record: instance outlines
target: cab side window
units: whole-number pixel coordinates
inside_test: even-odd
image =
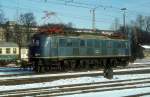
[[[59,42],[59,46],[61,47],[65,47],[66,45],[66,39],[60,39]]]

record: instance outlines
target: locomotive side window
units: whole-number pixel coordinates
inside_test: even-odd
[[[40,41],[38,40],[33,39],[32,42],[33,46],[39,46],[40,45]]]
[[[125,45],[126,48],[128,48],[128,42],[126,42]]]
[[[72,46],[72,42],[71,39],[67,39],[67,46],[71,47]]]
[[[100,47],[100,40],[95,40],[95,47],[98,48]]]
[[[57,39],[56,38],[52,38],[54,39],[51,39],[51,46],[53,47],[57,47],[58,45]]]
[[[74,47],[78,47],[79,45],[79,39],[72,39],[72,46]]]
[[[36,40],[35,43],[36,46],[39,46],[40,44],[39,40]]]
[[[10,54],[10,48],[6,48],[6,54]]]
[[[123,42],[123,44],[122,42],[123,48],[127,48],[128,47],[127,42]]]
[[[112,42],[110,41],[106,42],[108,43],[107,46],[108,48],[112,48]]]
[[[93,47],[94,43],[93,45],[93,40],[92,39],[88,39],[87,42],[87,47]]]
[[[118,44],[118,48],[121,48],[121,43],[120,42],[116,43]]]
[[[81,47],[85,47],[85,40],[80,40],[80,45]]]
[[[32,45],[34,45],[35,41],[36,40],[32,39]]]
[[[61,47],[65,47],[66,45],[66,39],[59,39],[59,46]]]
[[[120,45],[121,43],[121,47],[119,48],[125,48],[126,47],[125,42],[121,42]]]

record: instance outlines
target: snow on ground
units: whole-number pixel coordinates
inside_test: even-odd
[[[90,93],[76,94],[72,95],[58,96],[61,97],[122,97],[126,96],[139,94],[144,93],[149,93],[150,91],[150,87],[145,87],[147,88],[139,88],[129,89],[119,90],[115,90],[100,92],[94,92]],[[146,97],[150,97],[150,95],[148,96]],[[142,96],[145,97],[147,96]]]
[[[150,49],[150,45],[142,45],[142,47],[146,49]]]
[[[0,87],[0,91],[15,90],[23,89],[38,88],[45,87],[65,85],[75,84],[88,83],[100,82],[115,81],[123,80],[132,79],[144,78],[148,78],[150,75],[150,74],[134,74],[132,75],[115,75],[113,79],[109,80],[110,79],[105,79],[105,78],[101,76],[93,77],[85,77],[71,78],[58,80],[50,82],[35,83],[29,84],[13,85],[7,85],[9,86],[5,85],[1,85]]]
[[[133,79],[142,78],[146,78],[150,77],[150,74],[134,74],[132,75],[114,75],[114,78],[110,80],[106,79],[105,78],[101,76],[93,77],[82,77],[66,79],[63,79],[50,82],[35,83],[31,84],[12,85],[1,85],[0,87],[0,91],[15,90],[23,89],[36,88],[46,87],[53,86],[67,85],[72,84],[90,83],[95,82],[102,82],[113,81],[122,80]],[[61,97],[111,97],[120,97],[124,96],[133,95],[137,94],[150,92],[150,88],[148,87],[142,88],[138,88],[138,87],[134,89],[117,90],[101,92],[95,92],[83,94],[79,94],[63,96]],[[33,72],[26,70],[28,71],[20,71],[20,69],[18,68],[10,68],[0,67],[0,75],[15,74],[27,73],[31,73]],[[132,64],[150,64],[150,59],[138,59]],[[10,77],[0,77],[0,80],[6,80],[12,78]],[[23,76],[23,77],[28,78],[37,77],[36,75],[34,76],[30,76],[31,75],[27,76]],[[125,69],[122,71],[129,70],[133,71],[133,68],[129,69]],[[47,74],[43,75],[37,75],[40,76],[47,76]],[[61,74],[64,75],[71,74],[73,73],[68,73],[66,74]],[[57,76],[54,74],[50,74],[48,75]],[[144,97],[150,97],[149,95],[147,96],[141,96]],[[102,72],[98,71],[94,73],[98,73],[97,72],[101,73]],[[13,78],[15,79],[17,77],[12,77],[13,80]],[[148,69],[147,66],[146,69]],[[135,67],[134,69],[136,69]],[[141,69],[140,67],[139,69]],[[86,73],[88,73],[87,71]]]
[[[140,64],[138,65],[142,64],[146,65],[150,64],[150,58],[146,58],[142,59],[137,59],[132,63],[128,64],[131,65],[133,65],[138,64],[136,65]]]
[[[150,97],[150,95],[146,95],[144,96],[139,96],[142,97]]]

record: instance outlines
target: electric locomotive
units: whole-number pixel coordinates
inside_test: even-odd
[[[109,76],[108,75],[112,76],[113,72],[113,67],[120,66],[124,66],[128,64],[131,53],[130,50],[130,43],[129,39],[117,39],[104,36],[97,34],[91,34],[85,33],[81,34],[77,33],[73,34],[69,33],[70,34],[54,34],[39,32],[32,37],[32,41],[29,48],[29,59],[33,66],[35,71],[37,72],[54,71],[59,71],[80,70],[88,70],[100,68],[104,68],[104,72],[105,76]]]

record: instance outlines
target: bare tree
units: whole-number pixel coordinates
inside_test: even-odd
[[[5,17],[3,9],[2,9],[0,5],[0,29],[5,29],[6,28],[5,24],[7,19]],[[2,40],[4,40],[8,37],[9,37],[7,32],[6,31],[4,32],[2,31],[0,35],[2,36],[0,36]]]
[[[150,32],[150,16],[146,16],[145,19],[145,30],[146,32]]]
[[[139,29],[144,30],[145,23],[144,22],[144,16],[140,15],[138,15],[136,21],[136,25]]]
[[[4,12],[1,8],[1,5],[0,8],[0,24],[4,24],[5,23],[7,19],[5,17]]]
[[[36,24],[35,17],[33,13],[24,13],[26,14],[21,14],[20,17],[19,21],[20,19],[20,25],[22,25],[22,30],[24,28],[25,29],[23,33],[25,34],[21,34],[26,37],[26,40],[24,40],[28,43],[29,42],[32,31],[32,28],[36,26]]]

